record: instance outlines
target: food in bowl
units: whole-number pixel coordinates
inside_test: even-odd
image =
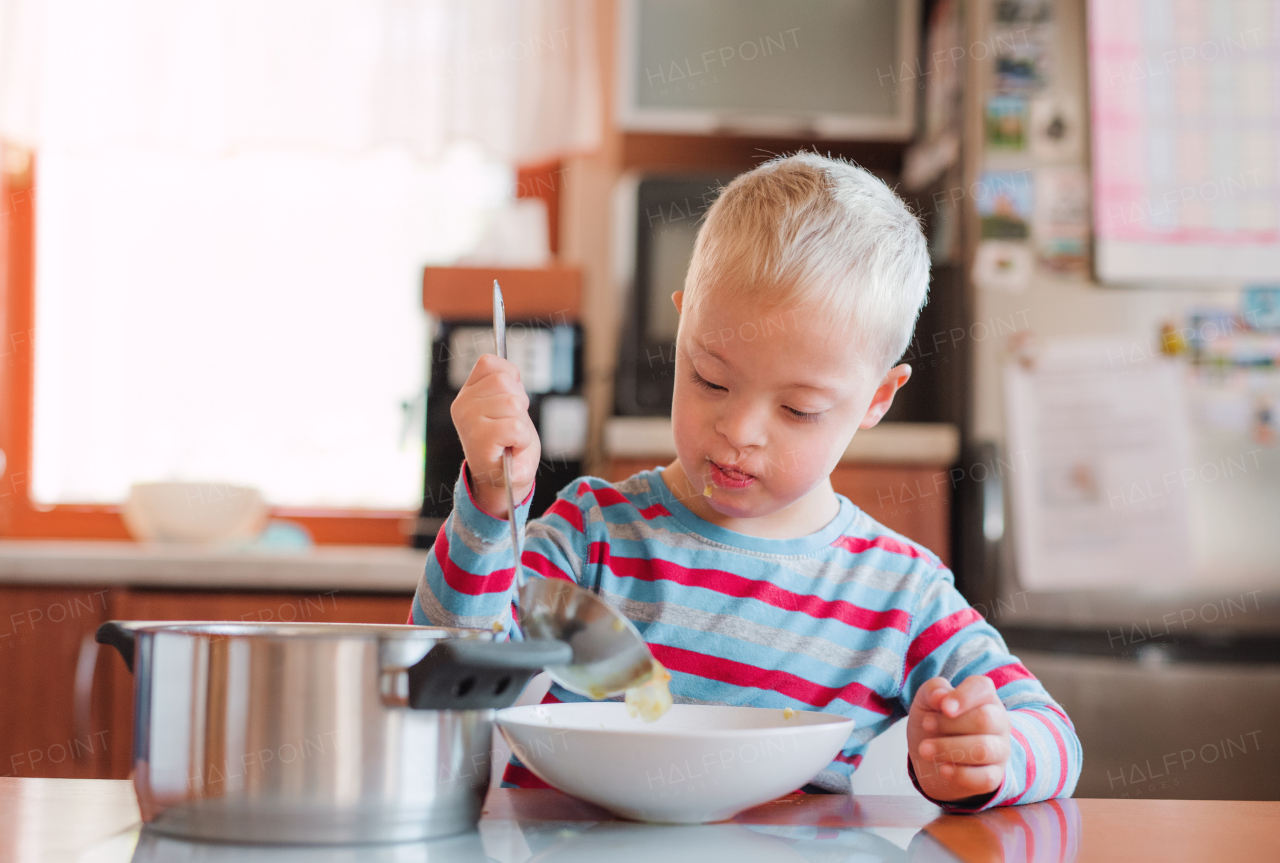
[[[666,713],[672,705],[672,699],[669,688],[671,674],[656,660],[652,660],[652,673],[640,684],[625,691],[624,703],[628,706],[628,716],[641,718],[646,722],[654,722]]]
[[[660,722],[650,723],[630,715],[624,702],[547,704],[499,710],[496,721],[516,757],[538,777],[559,790],[602,807],[625,819],[665,823],[702,823],[726,820],[742,811],[798,789],[829,764],[847,743],[854,720],[834,714],[798,710],[789,720],[781,709],[679,704],[673,705]]]

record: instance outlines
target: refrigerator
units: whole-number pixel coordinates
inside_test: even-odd
[[[1251,83],[1276,74],[1277,60],[1256,38],[1280,21],[1280,3],[1234,3],[978,2],[928,4],[921,56],[922,122],[904,174],[929,225],[935,261],[964,269],[966,318],[953,342],[968,374],[955,528],[957,584],[1073,718],[1085,751],[1078,796],[1280,800],[1280,492],[1280,448],[1277,444],[1280,269],[1280,97]]]

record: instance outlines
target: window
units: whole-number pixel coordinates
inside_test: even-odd
[[[426,346],[420,288],[422,265],[451,261],[477,241],[485,210],[501,202],[514,186],[510,171],[459,148],[441,165],[423,166],[404,153],[385,151],[359,157],[271,152],[208,160],[141,149],[83,155],[42,153],[38,175],[32,499],[43,504],[120,502],[132,482],[168,479],[229,482],[257,486],[273,504],[309,507],[414,508],[421,503],[422,433],[411,417],[421,406]]]

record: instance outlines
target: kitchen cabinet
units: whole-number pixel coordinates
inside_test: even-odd
[[[131,768],[133,680],[117,653],[92,640],[97,626],[108,619],[207,620],[293,622],[406,623],[412,594],[369,594],[342,590],[265,592],[45,586],[0,584],[0,693],[0,775],[77,778],[126,778]]]
[[[108,618],[108,591],[98,586],[4,586],[0,586],[0,776],[89,778],[106,775],[110,748],[116,741],[105,724],[107,703],[93,701],[89,689],[94,677],[98,646],[93,639],[96,628]]]
[[[831,479],[834,490],[844,495],[878,522],[919,543],[938,555],[945,564],[950,564],[951,476],[947,469],[937,466],[917,465],[852,464],[842,463],[833,470]]]
[[[930,549],[949,565],[950,561],[951,477],[945,466],[920,464],[845,463],[838,464],[831,474],[833,488],[879,522]],[[662,459],[627,457],[611,459],[606,474],[607,480],[617,482],[637,472],[670,463],[671,457]]]

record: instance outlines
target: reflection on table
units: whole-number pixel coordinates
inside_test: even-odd
[[[1156,800],[1058,800],[961,816],[947,815],[918,797],[790,795],[743,813],[729,823],[694,826],[660,826],[618,821],[601,809],[553,791],[496,790],[490,794],[478,831],[428,843],[351,847],[283,846],[270,847],[188,842],[142,830],[131,784],[119,781],[0,778],[0,860],[4,863],[188,863],[473,863],[536,863],[576,861],[667,863],[734,863],[808,861],[815,863],[933,863],[1027,861],[1036,863],[1230,860],[1234,863],[1273,863],[1280,858],[1280,802]]]
[[[136,829],[129,831],[136,843],[131,856],[115,855],[94,859],[154,863],[366,863],[641,863],[680,861],[751,863],[954,863],[959,860],[1075,861],[1081,817],[1074,801],[1060,801],[972,816],[938,818],[939,810],[920,801],[901,798],[787,797],[746,812],[730,823],[669,826],[618,821],[595,807],[552,792],[508,792],[494,794],[476,833],[425,843],[345,848],[241,846],[188,842]],[[930,832],[934,824],[941,825],[944,842]]]
[[[955,858],[935,846],[940,856],[912,857],[908,851],[869,830],[727,824],[688,826],[667,826],[613,822],[576,822],[527,824],[511,821],[486,821],[479,832],[433,842],[351,848],[327,848],[244,846],[190,843],[141,831],[131,863],[362,863],[599,863],[663,863],[667,861],[731,861],[735,863],[803,863],[807,861],[858,861],[862,863],[902,863],[914,859],[954,862]]]

